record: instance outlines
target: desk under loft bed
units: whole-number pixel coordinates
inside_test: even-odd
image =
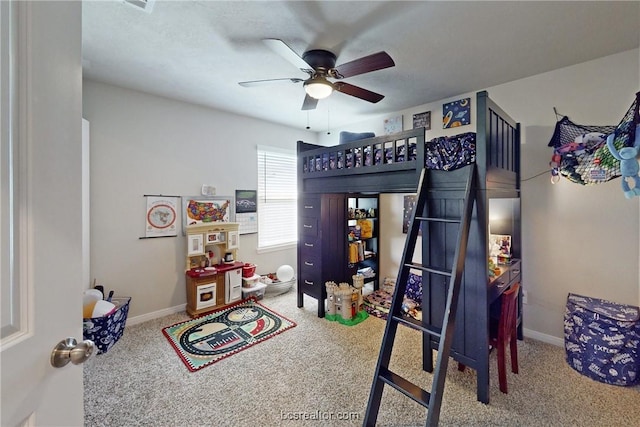
[[[426,166],[430,192],[427,205],[431,216],[460,216],[464,200],[465,168],[443,172],[430,169],[434,165],[432,141],[426,142],[424,127],[394,134],[364,139],[330,147],[298,142],[299,233],[297,306],[302,308],[305,295],[318,299],[318,317],[325,317],[326,281],[352,283],[353,266],[348,262],[348,199],[358,195],[374,195],[382,193],[415,193],[422,169]],[[477,175],[474,206],[455,326],[455,337],[450,355],[457,361],[477,371],[477,396],[479,401],[489,403],[489,315],[493,305],[504,290],[521,281],[520,180],[520,126],[489,98],[487,91],[476,93],[475,143],[469,144],[459,158],[467,163],[475,161]],[[456,245],[457,227],[450,229],[444,224],[433,224],[422,240],[422,264],[451,269]],[[424,273],[422,279],[422,322],[440,327],[442,323],[446,291],[442,277]],[[490,217],[491,233],[511,236],[511,263],[500,266],[500,272],[494,276],[488,272]],[[432,371],[432,351],[437,348],[437,342],[426,335],[423,339],[423,369]],[[522,339],[521,297],[519,307],[519,338]],[[385,219],[377,218],[379,225]]]

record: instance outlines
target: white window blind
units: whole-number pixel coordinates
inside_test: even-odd
[[[258,162],[258,186],[257,190],[258,206],[258,248],[263,249],[297,243],[297,187],[296,168],[297,160],[295,151],[272,147],[258,146],[257,152]]]

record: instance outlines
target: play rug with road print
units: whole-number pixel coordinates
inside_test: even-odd
[[[296,323],[278,314],[251,298],[220,309],[204,316],[182,322],[166,327],[162,331],[189,370],[193,372],[205,367],[296,326]]]

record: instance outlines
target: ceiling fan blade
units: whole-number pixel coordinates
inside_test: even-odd
[[[244,87],[261,86],[267,84],[290,83],[299,83],[305,80],[298,78],[282,78],[280,79],[272,79],[260,80],[240,82],[238,84]]]
[[[305,72],[313,72],[313,67],[306,62],[292,49],[285,43],[279,39],[263,39],[263,42],[272,50],[301,70]]]
[[[335,78],[345,78],[395,66],[393,59],[385,52],[383,51],[357,59],[353,61],[342,64],[334,68],[336,73]]]
[[[312,110],[316,108],[318,101],[318,99],[316,99],[306,94],[301,110],[305,111],[306,110]]]
[[[383,99],[384,95],[379,94],[362,88],[348,83],[342,82],[336,82],[332,84],[334,85],[334,90],[359,98],[368,101],[372,103],[376,103]]]

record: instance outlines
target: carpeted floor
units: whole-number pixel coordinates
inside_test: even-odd
[[[260,302],[294,321],[298,327],[197,372],[189,372],[162,334],[162,328],[188,318],[186,312],[128,327],[122,338],[109,352],[92,358],[84,364],[85,396],[85,426],[361,426],[384,327],[383,320],[372,317],[355,326],[347,326],[317,318],[315,299],[305,297],[305,308],[297,309],[295,289],[285,294],[266,298]],[[449,364],[440,422],[442,426],[609,426],[640,425],[640,387],[616,387],[590,380],[571,369],[564,360],[564,349],[530,339],[518,343],[520,374],[508,374],[509,395],[498,391],[495,352],[491,356],[491,404],[485,405],[476,401],[475,371],[468,369],[464,372],[457,371],[455,362]],[[429,390],[431,375],[421,371],[421,338],[418,332],[400,326],[390,369]],[[386,386],[378,421],[379,426],[424,426],[426,409]]]

